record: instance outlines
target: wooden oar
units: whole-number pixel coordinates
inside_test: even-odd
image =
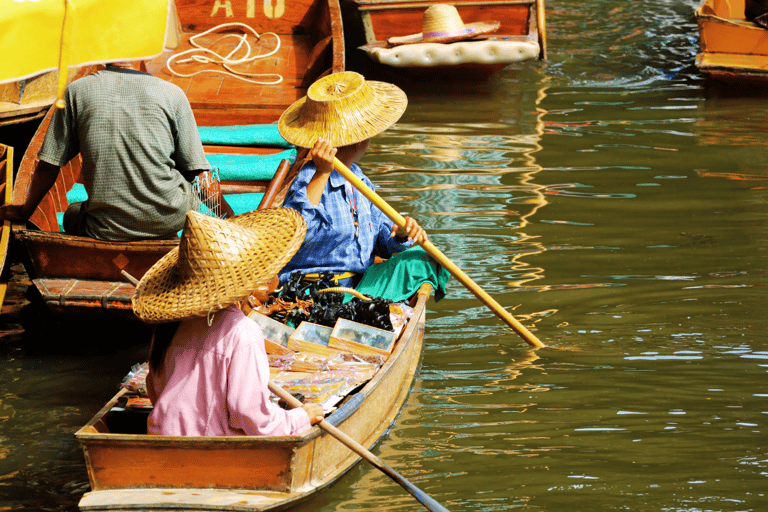
[[[535,348],[540,348],[546,346],[524,326],[519,322],[496,301],[438,249],[429,240],[418,243],[427,253],[446,269],[470,291],[506,323],[531,346]],[[399,227],[405,227],[405,219],[375,192],[360,179],[352,173],[349,168],[336,158],[334,158],[334,168],[340,173],[368,199],[376,206]]]
[[[317,425],[353,451],[369,462],[399,484],[426,508],[431,511],[436,512],[448,512],[448,510],[435,500],[413,484],[352,438],[337,428],[326,421],[324,419]],[[276,395],[294,408],[303,406],[301,402],[282,388],[269,380],[269,389]]]
[[[547,60],[546,28],[545,17],[545,0],[536,0],[538,39],[540,47],[540,60]]]

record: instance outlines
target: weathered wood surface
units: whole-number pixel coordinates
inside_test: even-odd
[[[360,458],[328,434],[315,426],[301,436],[283,437],[177,437],[146,435],[146,414],[130,421],[112,410],[122,392],[117,395],[83,427],[76,434],[84,450],[92,490],[80,502],[81,511],[109,510],[119,505],[122,510],[206,510],[202,503],[216,504],[217,510],[276,510],[288,507],[331,484],[355,464]],[[327,420],[364,446],[371,447],[384,434],[399,412],[407,396],[420,359],[425,319],[425,306],[432,288],[424,284],[419,292],[414,315],[387,361],[372,379],[358,393],[351,395]]]
[[[0,84],[0,126],[21,123],[37,119],[44,116],[48,108],[55,102],[58,88],[58,71],[51,71],[34,77],[19,81]]]
[[[252,0],[213,3],[207,0],[176,0],[176,9],[181,30],[179,47],[147,62],[147,71],[181,87],[188,96],[198,123],[207,126],[243,124],[261,124],[275,122],[288,106],[305,95],[307,87],[318,78],[327,73],[343,71],[345,58],[343,27],[338,0],[310,0],[259,2]],[[190,37],[223,24],[244,22],[262,36],[256,44],[256,53],[266,54],[277,47],[276,35],[279,40],[279,50],[272,56],[235,68],[248,73],[265,74],[278,74],[283,81],[275,86],[250,83],[234,77],[210,72],[190,77],[173,76],[166,64],[171,56],[191,49]],[[204,47],[209,47],[221,55],[228,55],[239,42],[234,38],[221,39],[224,32],[217,31],[197,38],[197,43]],[[184,75],[211,69],[222,70],[220,65],[191,63],[173,66],[177,72]],[[260,80],[271,82],[274,78],[264,77]]]

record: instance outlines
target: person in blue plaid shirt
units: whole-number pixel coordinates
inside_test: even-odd
[[[365,153],[372,137],[385,130],[400,118],[407,105],[406,93],[392,84],[370,81],[353,72],[342,72],[323,77],[311,86],[306,97],[299,100],[286,110],[278,123],[278,128],[285,139],[299,146],[312,148],[310,152],[311,160],[302,167],[287,193],[284,205],[300,212],[308,225],[304,244],[278,275],[282,284],[296,271],[308,274],[310,279],[326,272],[332,272],[340,286],[354,286],[377,256],[387,258],[406,249],[414,243],[427,240],[427,234],[414,218],[408,217],[404,228],[399,228],[333,168],[333,158],[337,158],[368,186],[374,188],[356,163]]]

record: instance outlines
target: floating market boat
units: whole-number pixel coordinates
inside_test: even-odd
[[[484,79],[510,64],[534,58],[546,59],[546,37],[544,0],[459,0],[448,2],[437,0],[346,0],[351,3],[350,30],[362,33],[365,43],[360,49],[364,51],[372,62],[390,71],[397,71],[402,75],[418,78],[429,76],[433,77],[456,76]],[[429,6],[446,2],[455,6],[464,24],[499,21],[498,31],[474,39],[451,43],[427,43],[394,45],[387,41],[421,32],[423,15]]]
[[[216,511],[259,511],[285,509],[331,485],[360,459],[356,455],[326,432],[315,426],[302,435],[286,437],[178,437],[147,435],[146,430],[148,411],[125,407],[124,389],[75,434],[83,448],[91,487],[79,503],[81,511],[133,510]],[[419,362],[425,321],[425,306],[431,292],[431,285],[423,284],[416,295],[413,314],[385,362],[364,386],[344,399],[326,420],[367,448],[373,446],[394,421],[407,396]]]
[[[280,163],[286,159],[289,165],[301,160],[296,149],[279,136],[275,123],[286,107],[305,95],[309,85],[322,75],[344,70],[344,44],[338,0],[301,0],[296,2],[259,5],[258,11],[251,2],[233,7],[229,2],[217,2],[214,6],[194,0],[176,0],[174,13],[178,32],[176,48],[144,64],[149,73],[179,85],[188,96],[196,118],[209,162],[220,170],[224,196],[237,213],[280,204],[285,190],[282,183],[290,170]],[[139,279],[155,261],[176,245],[177,241],[108,242],[63,234],[59,224],[68,203],[83,199],[80,183],[80,158],[74,158],[62,170],[56,182],[27,223],[16,223],[13,227],[14,238],[22,245],[27,256],[25,266],[44,303],[55,313],[88,314],[108,310],[114,315],[132,318],[131,300],[135,288],[123,277],[122,270]],[[215,63],[177,62],[172,58],[192,49],[193,44],[209,49],[202,52],[238,53],[240,44],[269,57],[225,67]],[[36,166],[36,159],[52,115],[52,109],[36,132],[20,164],[13,197],[14,204],[23,204]],[[219,33],[217,27],[222,22],[244,24],[260,32],[258,42],[243,32],[238,35]],[[266,85],[243,81],[268,71],[273,82]],[[75,79],[95,71],[96,66],[82,68]]]
[[[13,223],[13,238],[23,246],[26,258],[25,268],[48,308],[57,313],[93,313],[97,310],[109,310],[121,316],[132,318],[131,300],[135,287],[125,279],[122,271],[139,278],[161,257],[177,244],[178,240],[155,240],[124,242],[110,242],[62,233],[61,220],[68,204],[85,198],[85,191],[81,183],[81,164],[79,158],[74,158],[62,168],[55,183],[26,223]],[[291,162],[296,156],[295,147],[269,147],[260,142],[249,145],[204,144],[208,160],[221,172],[221,188],[226,198],[237,214],[280,203],[280,191]],[[24,204],[36,165],[35,156],[39,151],[52,115],[52,109],[41,124],[32,140],[22,161],[16,178],[13,196],[13,204]],[[216,134],[201,128],[201,137],[206,141]],[[232,165],[234,179],[229,179],[225,169]],[[237,171],[247,165],[252,172],[244,175]],[[261,124],[241,130],[260,129]]]
[[[715,79],[727,81],[768,81],[768,30],[745,18],[745,0],[704,0],[695,11],[699,29],[699,52],[696,57],[696,66],[704,74]]]

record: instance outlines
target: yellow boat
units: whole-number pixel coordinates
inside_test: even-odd
[[[699,44],[700,50],[696,58],[696,66],[705,75],[715,79],[727,81],[768,81],[768,30],[746,19],[744,12],[745,8],[745,0],[704,0],[695,13],[699,28]]]

